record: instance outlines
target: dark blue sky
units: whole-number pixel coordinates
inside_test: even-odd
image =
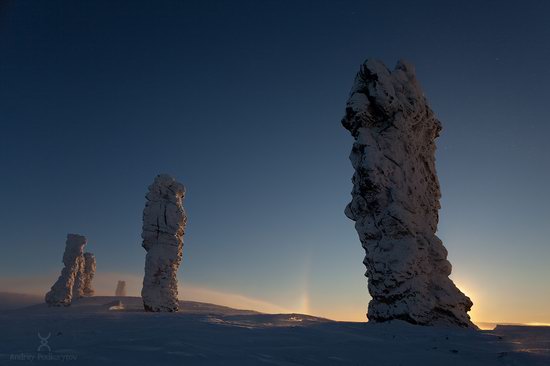
[[[75,231],[89,237],[88,249],[98,257],[98,271],[142,275],[145,251],[140,247],[141,217],[147,186],[160,171],[172,174],[187,186],[186,208],[189,218],[180,277],[187,284],[245,295],[290,308],[308,298],[307,312],[343,318],[362,318],[368,301],[362,251],[351,221],[342,212],[350,198],[352,169],[347,157],[353,140],[340,124],[350,86],[361,62],[368,57],[380,58],[392,68],[399,57],[413,62],[432,107],[444,125],[436,161],[443,193],[440,234],[449,250],[456,282],[474,297],[476,320],[550,321],[550,295],[547,282],[550,277],[550,194],[550,130],[548,106],[550,99],[550,2],[465,1],[455,2],[429,1],[58,1],[1,1],[0,6],[0,181],[2,226],[0,276],[41,276],[58,271],[66,233]]]

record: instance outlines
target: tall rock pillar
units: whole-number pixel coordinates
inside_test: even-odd
[[[183,207],[183,201],[185,194],[185,187],[173,178],[167,175],[157,175],[146,196],[146,205],[143,212],[142,246],[147,251],[142,292],[144,307],[146,311],[165,312],[178,311],[177,271],[182,260],[183,238],[187,219]]]
[[[70,306],[73,296],[73,288],[77,276],[80,270],[81,270],[83,250],[88,240],[83,236],[75,234],[68,234],[67,237],[65,250],[63,256],[64,267],[58,279],[52,287],[50,291],[46,294],[45,299],[46,303],[51,306]]]
[[[126,296],[126,282],[121,280],[120,279],[117,283],[116,289],[115,292],[115,296],[119,297],[123,297]]]
[[[381,322],[396,319],[423,325],[450,324],[465,327],[474,327],[467,313],[472,308],[472,301],[458,289],[450,279],[451,265],[447,259],[447,251],[435,233],[437,229],[440,191],[435,165],[435,141],[441,130],[441,125],[430,108],[417,80],[413,66],[401,60],[392,72],[381,61],[367,60],[361,67],[351,91],[342,124],[353,136],[354,142],[350,157],[354,169],[352,199],[344,213],[353,220],[366,255],[364,259],[369,291],[372,297],[368,309],[368,320]]]
[[[93,288],[92,283],[96,270],[96,259],[94,254],[89,252],[85,252],[83,257],[84,261],[82,281],[82,296],[88,297],[93,296],[95,292]]]

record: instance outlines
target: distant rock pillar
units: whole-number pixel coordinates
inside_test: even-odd
[[[146,203],[143,213],[142,247],[147,251],[142,292],[141,292],[145,310],[157,312],[172,312],[178,310],[177,271],[182,260],[183,238],[187,219],[183,207],[183,201],[185,194],[185,187],[173,178],[167,175],[158,175],[146,194]]]
[[[366,253],[364,260],[369,291],[372,297],[368,310],[368,320],[381,322],[396,319],[423,325],[448,324],[466,327],[474,327],[467,313],[472,308],[472,301],[456,287],[450,278],[451,265],[447,259],[447,251],[435,233],[437,229],[440,191],[435,165],[435,140],[441,131],[441,125],[430,108],[415,75],[414,66],[400,60],[392,72],[381,61],[367,60],[361,67],[351,91],[342,123],[355,139],[350,157],[354,169],[352,199],[345,211],[346,215],[355,222],[355,227]]]
[[[123,297],[126,296],[126,282],[124,281],[119,280],[117,284],[115,292],[115,296]]]
[[[84,236],[75,234],[68,234],[67,237],[65,250],[63,256],[64,267],[58,279],[52,287],[50,291],[46,294],[45,299],[46,303],[51,306],[69,306],[71,303],[73,295],[73,287],[78,273],[81,268],[81,260],[84,247],[88,241]]]

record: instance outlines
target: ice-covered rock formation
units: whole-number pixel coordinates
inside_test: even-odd
[[[93,296],[95,292],[92,286],[92,282],[95,275],[96,269],[96,259],[94,254],[89,252],[85,252],[83,256],[84,261],[82,279],[82,296]]]
[[[77,270],[73,287],[72,294],[72,298],[76,299],[87,296],[93,296],[94,291],[91,285],[92,280],[95,274],[96,267],[95,256],[91,253],[87,252],[77,258]]]
[[[52,287],[50,291],[46,294],[45,299],[46,303],[51,306],[66,306],[70,305],[73,297],[73,288],[78,272],[80,269],[83,249],[87,242],[86,237],[76,234],[68,234],[67,237],[65,250],[63,256],[64,267],[58,279]]]
[[[185,194],[185,187],[170,176],[162,174],[156,177],[146,196],[146,205],[143,212],[143,218],[142,245],[147,252],[142,292],[144,307],[146,311],[178,311],[177,271],[182,259],[183,237],[187,219],[183,207],[183,201]]]
[[[115,291],[115,296],[126,296],[126,282],[124,281],[119,280]]]
[[[84,275],[85,260],[83,254],[76,259],[77,264],[77,268],[74,282],[72,292],[72,299],[76,299],[80,298],[84,296]]]
[[[343,126],[350,131],[355,140],[350,157],[354,169],[352,199],[345,211],[346,215],[353,220],[366,254],[364,261],[369,291],[372,297],[368,310],[368,319],[374,321],[383,321],[398,319],[421,325],[450,324],[466,327],[474,327],[467,313],[472,307],[472,301],[457,288],[449,278],[452,266],[447,259],[447,251],[435,233],[437,229],[440,192],[435,166],[435,141],[441,129],[441,125],[430,108],[417,80],[413,66],[401,60],[392,72],[381,61],[367,60],[362,66],[355,79],[342,122]]]

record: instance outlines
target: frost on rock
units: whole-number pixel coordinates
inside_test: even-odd
[[[83,236],[75,234],[68,234],[67,237],[65,250],[63,256],[64,267],[58,279],[52,287],[50,291],[46,294],[45,299],[46,303],[51,306],[69,306],[71,303],[73,295],[73,288],[78,272],[81,268],[81,260],[84,247],[87,242],[86,238]]]
[[[345,211],[346,215],[353,220],[366,254],[364,261],[369,291],[372,297],[368,310],[368,320],[381,322],[396,319],[424,325],[449,324],[467,327],[474,327],[467,313],[473,305],[472,301],[458,289],[449,277],[452,267],[447,258],[447,251],[435,233],[437,229],[440,191],[435,165],[435,141],[441,129],[441,125],[430,108],[417,80],[413,66],[401,60],[392,72],[381,61],[367,60],[360,68],[351,91],[342,123],[355,139],[350,157],[354,169],[352,199]]]
[[[87,252],[77,258],[77,270],[73,287],[72,294],[72,298],[75,299],[86,297],[93,296],[94,291],[91,285],[92,280],[95,274],[96,267],[95,256],[91,253]]]
[[[119,280],[117,284],[115,292],[115,296],[126,296],[126,282],[124,281]]]
[[[93,296],[95,292],[92,286],[92,281],[95,275],[96,269],[96,259],[93,253],[87,252],[83,255],[84,261],[82,279],[82,296],[87,296],[85,297]]]
[[[77,267],[72,293],[72,299],[76,299],[80,298],[84,296],[84,272],[85,260],[83,254],[76,258],[77,263]]]
[[[178,311],[177,271],[182,259],[183,237],[187,219],[183,207],[183,201],[185,194],[185,187],[173,178],[167,175],[157,175],[146,196],[146,203],[143,215],[142,245],[147,252],[142,292],[141,292],[145,310],[159,312]]]

